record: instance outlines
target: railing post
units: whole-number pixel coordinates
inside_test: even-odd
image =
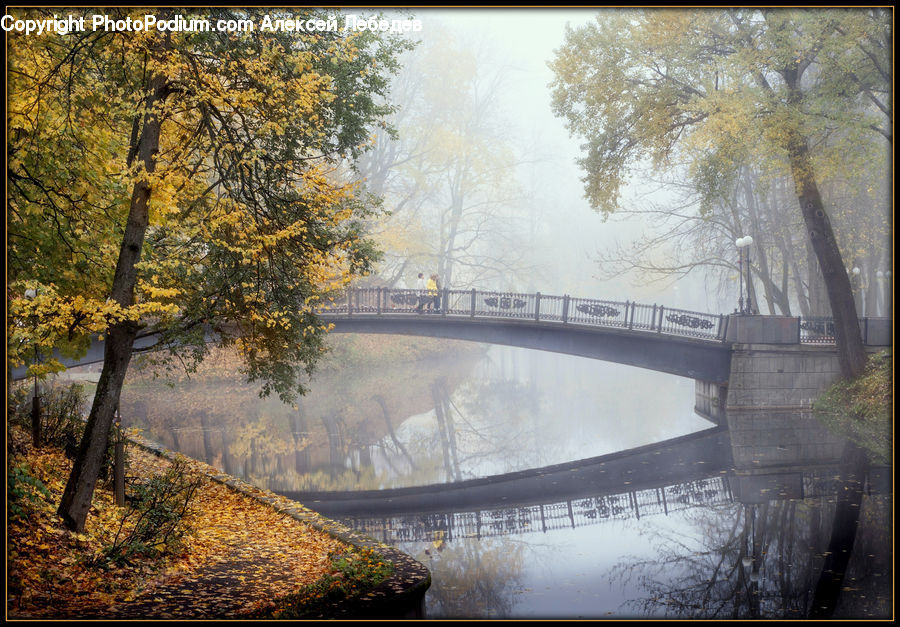
[[[629,301],[625,301],[625,311],[623,321],[623,327],[627,327],[628,325],[628,319]]]
[[[568,319],[569,299],[569,295],[565,294],[563,298],[563,303],[562,322],[567,324]]]
[[[476,311],[476,289],[472,287],[471,292],[471,317],[475,317]]]
[[[540,307],[541,293],[537,292],[535,296],[535,320],[538,321],[540,320]]]
[[[631,315],[628,324],[628,328],[629,330],[633,330],[633,324],[636,307],[636,303],[631,303]]]
[[[664,308],[665,307],[661,306],[660,307],[659,325],[657,329],[657,333],[661,333],[664,317],[663,319]]]
[[[355,288],[348,288],[347,301],[347,314],[349,317],[352,313],[353,293]]]
[[[447,311],[449,302],[448,296],[449,292],[449,288],[443,288],[442,292],[442,296],[441,311],[442,316],[446,316]]]
[[[657,306],[658,305],[654,304],[653,307],[651,319],[651,323],[650,330],[652,331],[656,322],[656,318]]]
[[[719,317],[717,329],[717,336],[716,334],[717,339],[723,339],[722,333],[723,329],[722,330],[723,324],[723,315],[719,313]]]
[[[379,286],[377,290],[377,300],[376,311],[379,316],[382,312],[382,292],[383,288]]]

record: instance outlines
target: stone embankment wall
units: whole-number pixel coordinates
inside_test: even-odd
[[[783,317],[735,317],[733,321],[733,352],[724,410],[731,435],[735,466],[738,470],[750,472],[764,471],[768,468],[805,465],[820,466],[838,462],[843,448],[843,439],[829,433],[812,414],[811,405],[840,375],[836,348],[832,345],[798,344],[798,319]],[[890,343],[890,333],[875,338],[869,327],[869,343]],[[868,350],[875,352],[884,348],[871,345]]]

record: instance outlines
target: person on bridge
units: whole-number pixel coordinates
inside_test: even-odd
[[[439,311],[440,305],[440,298],[439,291],[440,287],[438,275],[436,274],[432,274],[427,281],[427,289],[430,300],[428,304],[428,309],[435,312]]]
[[[416,308],[417,313],[423,313],[423,307],[428,299],[426,281],[424,277],[424,273],[420,272],[418,275],[416,283],[416,293],[418,300]]]

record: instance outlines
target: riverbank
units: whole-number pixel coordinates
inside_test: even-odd
[[[893,392],[892,351],[883,351],[870,356],[864,372],[860,377],[850,381],[840,380],[831,385],[814,404],[815,415],[830,431],[849,439],[866,451],[870,461],[882,465],[890,465],[893,452]]]
[[[269,617],[290,603],[300,612],[312,610],[311,618],[390,616],[416,616],[431,578],[426,568],[400,552],[324,518],[297,503],[256,488],[191,459],[185,462],[188,473],[199,482],[186,517],[187,531],[175,550],[156,558],[136,553],[109,560],[110,546],[120,543],[130,525],[120,526],[126,508],[116,507],[111,490],[98,486],[85,533],[75,534],[64,527],[54,512],[71,464],[60,451],[50,447],[32,450],[23,431],[15,429],[8,433],[11,443],[9,493],[7,600],[7,619],[150,618],[185,619]],[[147,442],[147,448],[128,446],[128,473],[137,483],[172,468],[175,455]]]

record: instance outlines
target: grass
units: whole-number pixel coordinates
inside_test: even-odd
[[[850,381],[841,380],[829,387],[813,406],[816,417],[832,432],[848,438],[866,451],[872,462],[887,465],[891,463],[893,414],[892,409],[892,354],[886,350],[870,357],[864,372],[860,377]]]

